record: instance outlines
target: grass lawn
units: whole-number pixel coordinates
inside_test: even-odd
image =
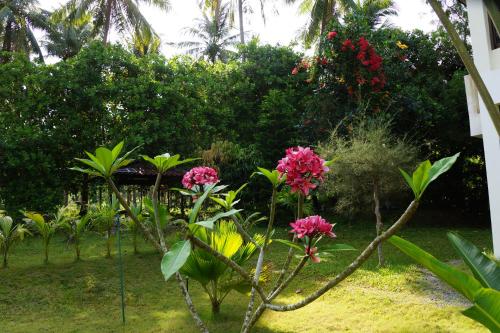
[[[192,323],[175,281],[164,282],[159,267],[160,258],[142,241],[140,245],[141,254],[133,256],[131,241],[124,239],[127,324],[122,326],[120,316],[119,277],[116,253],[112,259],[106,259],[104,238],[89,233],[83,242],[82,262],[73,262],[74,254],[72,247],[68,247],[61,236],[54,238],[50,252],[50,264],[43,265],[40,239],[32,238],[14,248],[8,269],[0,271],[0,332],[177,332],[188,333],[197,331]],[[283,313],[266,312],[255,328],[256,332],[488,332],[483,328],[458,312],[464,308],[464,300],[425,274],[408,259],[391,246],[385,245],[388,268],[377,270],[375,256],[350,278],[312,304],[296,311]],[[212,319],[208,299],[197,284],[193,282],[189,285],[195,303],[212,332],[238,333],[248,297],[234,292],[223,302],[220,318]],[[343,268],[358,253],[344,252],[319,264],[309,264],[278,301],[297,301]],[[406,227],[400,234],[444,260],[457,259],[445,235],[448,229]],[[371,225],[350,227],[346,225],[337,225],[336,230],[340,242],[350,244],[360,249],[370,241],[374,229]],[[490,230],[458,229],[461,234],[483,248],[491,249]],[[276,260],[275,270],[280,266],[287,249],[282,245],[273,243],[269,259]]]

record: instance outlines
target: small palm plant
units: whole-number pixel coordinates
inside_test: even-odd
[[[93,212],[90,213],[90,217],[94,226],[96,227],[99,232],[103,234],[106,238],[106,257],[111,259],[111,249],[113,237],[113,232],[115,225],[115,218],[118,213],[119,205],[117,201],[113,195],[113,197],[111,205],[103,205],[95,208]]]
[[[138,254],[139,253],[137,245],[137,237],[140,233],[140,229],[136,222],[131,218],[127,216],[124,221],[125,226],[132,236],[134,252],[134,254]],[[142,214],[142,207],[134,205],[130,207],[133,213],[141,222],[144,221],[144,217]]]
[[[29,230],[21,224],[14,224],[13,219],[9,216],[0,216],[0,249],[3,255],[3,268],[6,268],[8,265],[8,256],[9,252],[16,243],[23,240],[26,234],[30,234]]]
[[[75,260],[78,261],[80,260],[80,245],[81,239],[86,230],[88,225],[91,218],[91,214],[87,214],[80,218],[68,219],[61,226],[68,236],[70,240],[74,245],[76,257]]]
[[[50,242],[52,238],[59,226],[65,222],[66,218],[65,213],[63,208],[60,208],[54,215],[54,219],[47,221],[45,219],[41,214],[34,212],[23,212],[24,215],[27,222],[31,222],[34,227],[41,237],[42,237],[44,249],[44,264],[47,264],[49,260],[49,248]]]

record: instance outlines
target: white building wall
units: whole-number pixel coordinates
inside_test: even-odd
[[[467,0],[467,6],[468,16],[469,20],[474,61],[490,92],[495,103],[500,104],[500,49],[492,50],[489,26],[487,12],[482,0]],[[479,96],[479,108],[481,125],[480,128],[483,140],[485,156],[488,185],[489,200],[491,219],[494,252],[496,257],[500,258],[500,138],[490,118],[485,106]]]

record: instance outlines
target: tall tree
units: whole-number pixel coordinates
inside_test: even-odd
[[[300,0],[299,11],[300,14],[309,15],[310,18],[302,34],[306,47],[311,46],[325,31],[329,22],[336,16],[338,16],[338,12],[343,11],[347,11],[347,9],[355,6],[354,0]],[[288,4],[293,4],[297,2],[297,0],[284,0]]]
[[[138,57],[142,57],[149,54],[159,54],[160,50],[161,43],[160,39],[156,34],[152,34],[148,31],[143,32],[137,29],[132,35],[128,42],[128,48],[134,55]]]
[[[245,38],[244,17],[245,13],[253,13],[253,5],[250,0],[231,0],[227,2],[229,19],[231,24],[234,24],[236,16],[238,16],[238,26],[240,38],[240,43],[245,45]],[[200,5],[204,10],[207,9],[215,16],[219,14],[223,5],[221,0],[201,0]],[[260,6],[260,10],[262,18],[265,23],[265,17],[264,6],[265,0],[254,0]]]
[[[229,21],[228,12],[228,6],[224,5],[219,10],[215,11],[213,16],[204,12],[202,19],[195,19],[195,27],[186,28],[188,34],[196,38],[196,41],[187,41],[176,44],[180,47],[187,48],[187,53],[198,55],[202,57],[206,57],[209,61],[214,62],[218,60],[225,61],[230,53],[228,47],[235,45],[238,38],[238,34],[232,34],[232,29]],[[219,16],[214,16],[217,12]]]
[[[32,29],[38,29],[47,30],[49,13],[39,8],[37,0],[0,0],[0,39],[2,42],[2,46],[1,50],[7,52],[24,52],[28,54],[34,52],[42,62],[43,60],[42,51],[34,34]],[[4,57],[1,61],[5,62],[8,58]]]
[[[77,25],[67,21],[53,24],[48,32],[46,41],[44,41],[45,47],[49,55],[56,56],[64,60],[66,60],[76,55],[84,45],[88,43],[92,38],[92,25],[90,24],[91,18],[89,17]]]
[[[94,33],[102,33],[103,43],[107,45],[109,38],[109,33],[112,27],[117,29],[120,32],[128,31],[131,26],[134,30],[149,31],[153,33],[152,28],[139,9],[139,4],[153,5],[165,11],[169,11],[171,7],[169,0],[71,0],[54,14],[54,18],[59,21],[68,20],[77,23],[90,14],[93,19]]]

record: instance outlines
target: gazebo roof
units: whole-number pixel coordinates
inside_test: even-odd
[[[127,166],[116,171],[114,175],[116,183],[120,185],[130,185],[153,186],[156,180],[157,172],[151,164],[139,160],[133,162]],[[187,169],[183,168],[172,168],[163,174],[161,184],[171,186],[180,186],[181,180]]]

